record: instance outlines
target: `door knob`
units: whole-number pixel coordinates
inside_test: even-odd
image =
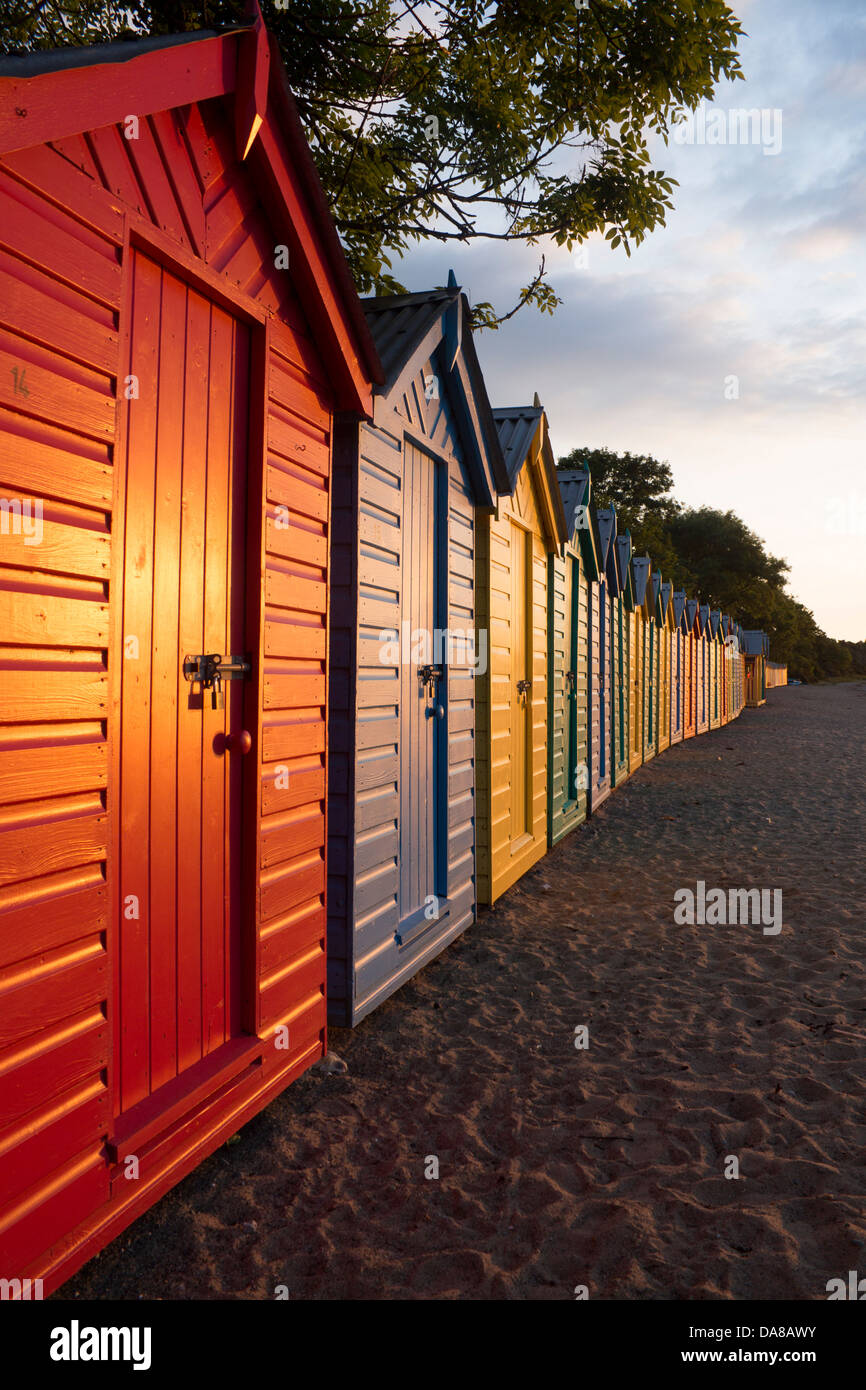
[[[225,739],[225,746],[227,751],[234,752],[244,755],[248,754],[252,747],[252,737],[248,730],[243,730],[238,733],[227,735]]]

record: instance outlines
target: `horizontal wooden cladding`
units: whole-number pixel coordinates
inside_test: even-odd
[[[108,969],[105,948],[99,938],[88,938],[76,944],[45,953],[37,959],[5,967],[0,973],[0,1047],[19,1040],[34,1031],[34,1024],[41,1028],[62,1020],[84,1009],[99,1004],[106,999],[108,990]]]
[[[99,864],[92,862],[84,866],[43,876],[33,881],[0,890],[0,968],[106,930],[109,916],[108,890]]]
[[[52,1245],[69,1232],[107,1200],[109,1193],[109,1176],[101,1139],[52,1171],[48,1178],[26,1190],[0,1216],[0,1234],[5,1264],[8,1269],[25,1269]]]
[[[108,684],[104,653],[82,651],[0,646],[0,724],[16,724],[31,720],[95,720],[105,717],[108,707]]]
[[[261,833],[261,866],[265,868],[294,859],[298,856],[319,848],[324,842],[324,814],[319,802],[278,813],[272,813],[263,819]]]
[[[73,219],[118,246],[123,242],[124,230],[123,211],[119,200],[100,187],[97,181],[97,171],[82,135],[69,140],[56,142],[52,145],[37,145],[4,155],[0,163],[19,184],[29,189],[45,201],[56,218],[58,211],[66,220]]]
[[[12,1198],[49,1176],[56,1167],[58,1154],[76,1153],[85,1144],[98,1142],[105,1134],[110,1122],[109,1101],[101,1067],[94,1074],[81,1080],[66,1092],[25,1115],[0,1137],[0,1190]]]
[[[60,283],[55,278],[0,249],[0,326],[45,348],[61,353],[97,371],[112,375],[117,369],[118,336],[115,311]]]
[[[111,446],[108,440],[92,441],[60,429],[52,424],[31,419],[0,407],[0,497],[28,495],[33,498],[57,498],[107,512],[111,510],[113,493],[113,473],[110,461]]]
[[[84,723],[72,723],[58,728],[14,725],[0,728],[0,806],[19,801],[27,801],[106,788],[107,779],[107,750],[101,727]]]
[[[0,167],[0,221],[2,244],[9,252],[45,272],[60,283],[82,292],[103,305],[119,308],[122,274],[118,249],[113,241],[86,227],[11,177]]]
[[[324,757],[319,755],[313,758],[299,758],[286,763],[267,763],[262,767],[261,784],[261,798],[262,812],[265,816],[323,799],[325,795],[325,778]]]
[[[325,882],[324,850],[308,855],[286,866],[282,866],[262,872],[260,879],[261,922],[265,923],[297,906],[315,895],[324,894]]]
[[[314,626],[309,623],[292,623],[282,614],[278,617],[266,610],[265,633],[265,655],[278,657],[311,660],[324,660],[326,653],[326,631],[323,621]]]
[[[330,427],[330,410],[329,393],[295,363],[284,358],[279,351],[273,350],[270,356],[268,384],[270,399],[281,407],[304,420],[307,429],[316,428],[326,437]]]
[[[103,1010],[97,1005],[36,1033],[0,1053],[0,1132],[38,1107],[49,1104],[84,1078],[90,1077],[106,1065],[108,1026]]]
[[[293,671],[269,662],[265,665],[264,680],[264,709],[291,709],[325,704],[325,672]]]
[[[304,902],[262,931],[260,940],[262,989],[267,992],[281,985],[284,998],[282,1009],[291,1008],[293,1000],[303,1000],[324,985],[325,971],[324,951],[326,926],[324,905],[318,895]],[[267,1011],[272,1015],[280,1011],[271,1004]],[[294,990],[286,988],[290,980],[294,981]]]
[[[63,504],[39,501],[38,511],[34,512],[34,500],[7,486],[0,496],[7,504],[18,499],[22,505],[22,522],[18,523],[18,510],[2,510],[3,530],[0,534],[0,566],[95,578],[106,582],[109,576],[111,541],[104,514],[74,509]],[[0,572],[0,586],[5,587],[4,578]],[[4,470],[0,464],[0,480]]]
[[[304,419],[291,413],[272,400],[268,414],[268,448],[286,460],[300,461],[305,468],[326,477],[330,470],[330,450],[328,436],[309,427]]]
[[[320,896],[314,896],[263,929],[260,934],[260,956],[263,981],[274,981],[278,975],[298,969],[307,961],[321,954],[325,933],[325,910]],[[321,977],[321,960],[319,960],[319,974],[317,980]]]
[[[265,486],[267,499],[273,503],[287,507],[291,512],[319,522],[326,522],[328,510],[328,494],[321,478],[314,473],[287,465],[283,468],[270,460],[266,470]]]
[[[265,594],[266,602],[269,606],[280,607],[314,613],[325,613],[327,590],[325,582],[302,577],[275,563],[270,556],[265,577]]]
[[[70,429],[94,439],[114,440],[117,406],[112,377],[101,374],[4,330],[0,330],[0,405]]]
[[[92,603],[0,588],[0,632],[5,642],[18,645],[102,647],[108,647],[109,625],[108,603]]]
[[[107,819],[100,795],[92,793],[86,796],[59,799],[58,803],[24,802],[17,811],[7,810],[0,818],[0,886],[104,861],[107,851]]]
[[[293,718],[281,718],[278,713],[265,718],[262,735],[263,758],[266,763],[274,760],[304,756],[325,751],[325,728],[320,709],[297,710]]]
[[[322,526],[315,529],[315,523],[311,522],[307,525],[302,525],[275,507],[269,505],[266,512],[266,549],[268,553],[323,570],[327,564],[327,539]]]

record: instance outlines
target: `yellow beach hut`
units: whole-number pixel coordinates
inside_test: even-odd
[[[721,631],[721,610],[710,610],[710,708],[709,713],[711,730],[720,727],[722,714],[722,697],[721,688],[722,684],[723,650]]]
[[[544,410],[536,396],[533,406],[493,410],[511,489],[498,497],[494,513],[479,518],[476,555],[477,627],[488,632],[488,668],[477,680],[476,748],[477,764],[477,893],[479,902],[492,903],[546,853],[548,842],[548,557],[566,541],[565,519]]]
[[[631,565],[634,606],[631,616],[631,657],[630,742],[629,772],[633,772],[645,762],[646,735],[648,720],[648,693],[647,656],[649,648],[648,628],[653,624],[649,558],[632,556]]]
[[[657,747],[659,752],[669,748],[671,741],[671,721],[674,655],[673,648],[675,639],[672,583],[662,583],[660,575],[658,612],[660,616],[659,635],[659,678]]]

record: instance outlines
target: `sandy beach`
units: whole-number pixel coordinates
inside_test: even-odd
[[[281,1284],[293,1299],[573,1299],[580,1284],[596,1299],[825,1299],[827,1281],[866,1264],[866,683],[774,689],[765,708],[745,711],[736,723],[667,751],[635,775],[441,957],[352,1032],[332,1029],[329,1048],[348,1064],[346,1073],[320,1067],[300,1080],[60,1290],[59,1298],[272,1299]],[[673,894],[700,881],[709,887],[782,889],[783,930],[770,936],[758,925],[675,925]],[[575,1027],[588,1027],[588,1048],[575,1048]],[[740,1178],[724,1176],[733,1155]]]

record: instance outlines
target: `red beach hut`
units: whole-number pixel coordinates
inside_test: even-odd
[[[365,417],[380,370],[277,55],[259,16],[246,28],[4,59],[0,64],[1,496],[19,504],[0,542],[0,1277],[42,1277],[46,1293],[63,1281],[322,1054],[325,1046],[326,650],[332,418],[337,410]]]

